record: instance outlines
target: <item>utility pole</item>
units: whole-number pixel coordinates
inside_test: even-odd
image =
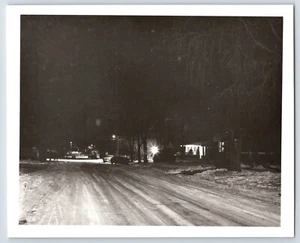
[[[119,146],[120,148],[119,143],[120,140],[118,135],[112,135],[112,139],[115,140],[116,140],[116,155],[119,156]]]
[[[117,156],[119,156],[119,136],[116,136],[117,142]]]
[[[119,130],[119,107],[120,109],[119,104],[120,106],[119,97],[119,92],[118,87],[119,89],[118,84],[119,80],[117,79],[120,79],[120,67],[117,66],[116,72],[118,73],[116,80],[115,94],[116,98],[116,115],[115,113],[116,117],[116,138],[117,148],[116,155],[119,156],[119,138],[118,134]]]

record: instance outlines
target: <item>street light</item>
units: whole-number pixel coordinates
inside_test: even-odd
[[[151,152],[153,155],[153,156],[159,152],[159,150],[157,146],[152,146],[151,148]]]
[[[113,134],[112,137],[113,140],[116,140],[117,143],[116,144],[117,148],[116,155],[119,156],[119,137]]]

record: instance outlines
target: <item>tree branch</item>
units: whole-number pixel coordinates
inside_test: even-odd
[[[267,47],[257,40],[255,38],[252,32],[251,32],[243,18],[241,18],[241,22],[242,22],[244,26],[251,38],[254,42],[257,45],[261,48],[271,53],[273,53],[273,51]]]
[[[275,30],[273,25],[270,20],[269,18],[268,20],[269,24],[273,33],[277,39],[281,42],[282,40],[278,35]]]

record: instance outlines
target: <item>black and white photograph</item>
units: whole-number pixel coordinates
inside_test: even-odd
[[[283,45],[284,33],[283,16],[221,16],[137,15],[114,15],[20,14],[19,129],[19,143],[15,144],[14,150],[19,151],[18,172],[18,224],[25,228],[33,225],[64,226],[159,226],[277,227],[281,226],[282,179],[281,170],[283,163],[282,157],[283,79]]]

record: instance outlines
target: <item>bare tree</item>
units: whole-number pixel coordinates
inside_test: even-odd
[[[273,114],[278,117],[280,106],[278,102],[274,109],[274,102],[280,99],[281,88],[280,83],[281,79],[282,19],[278,18],[260,18],[256,19],[240,18],[221,18],[213,20],[204,19],[194,31],[189,31],[188,24],[184,25],[179,22],[173,22],[177,27],[174,36],[174,50],[178,55],[179,60],[186,64],[185,82],[195,87],[201,96],[202,104],[197,107],[202,121],[199,130],[205,129],[204,133],[210,133],[210,138],[216,133],[228,133],[230,153],[229,169],[240,170],[240,159],[243,137],[262,128],[270,123]],[[261,115],[259,129],[255,121]],[[272,109],[273,113],[266,113],[267,107]],[[255,134],[255,140],[264,135]],[[250,116],[246,111],[253,111]]]

